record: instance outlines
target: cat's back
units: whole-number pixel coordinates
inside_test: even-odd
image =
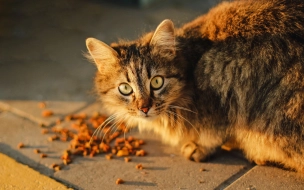
[[[298,101],[294,101],[295,97],[304,97],[304,94],[297,94],[298,89],[301,93],[304,89],[304,1],[298,0],[238,0],[240,1],[226,2],[222,3],[213,9],[207,14],[194,21],[184,28],[186,30],[195,27],[201,31],[202,38],[208,38],[213,44],[203,53],[195,72],[196,84],[200,90],[205,90],[211,88],[220,94],[222,103],[226,103],[235,107],[233,114],[240,113],[246,113],[246,118],[249,122],[262,115],[268,116],[272,120],[274,112],[270,110],[278,110],[279,114],[284,115],[292,111],[284,110],[287,104],[293,101],[292,105],[302,104],[302,98]],[[298,113],[304,112],[304,107],[296,111]]]
[[[194,30],[199,31],[200,35],[213,41],[220,41],[230,37],[236,37],[249,38],[268,34],[275,35],[294,34],[304,38],[304,1],[300,0],[237,0],[230,2],[224,2],[212,9],[206,14],[185,25],[183,29],[186,33]]]

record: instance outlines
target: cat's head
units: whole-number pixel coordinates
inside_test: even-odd
[[[185,85],[184,75],[185,71],[185,66],[177,55],[178,53],[173,23],[169,20],[164,20],[157,28],[154,32],[146,34],[141,38],[135,41],[129,42],[121,42],[110,46],[94,38],[87,38],[86,43],[89,53],[89,57],[93,60],[96,65],[98,70],[95,80],[95,87],[101,99],[104,108],[108,110],[109,114],[116,114],[118,118],[122,118],[127,123],[135,123],[139,120],[154,120],[161,116],[170,114],[170,109],[180,105],[184,98],[183,93]]]

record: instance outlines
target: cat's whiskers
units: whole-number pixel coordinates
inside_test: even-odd
[[[178,109],[187,111],[197,114],[197,112],[191,110],[180,106],[173,105],[169,105],[170,108],[177,108]]]
[[[112,132],[114,128],[116,128],[114,132],[112,133],[115,133],[118,129],[117,124],[120,123],[120,125],[123,121],[123,118],[117,117],[122,115],[124,114],[119,115],[120,112],[115,114],[116,118],[115,116],[112,121],[115,120],[115,122],[111,124],[111,125],[108,130],[104,134],[101,142],[103,142],[104,139],[108,132]]]
[[[119,112],[120,113],[116,113],[110,116],[101,124],[100,124],[98,128],[96,128],[91,137],[89,142],[92,143],[93,141],[93,137],[95,136],[99,137],[102,132],[103,132],[102,130],[112,122],[118,117],[120,116],[118,115],[123,115],[123,114]],[[102,139],[102,142],[106,134],[110,131],[111,127],[105,132],[105,133]],[[110,125],[113,126],[113,125],[114,124]]]
[[[102,128],[101,127],[97,134],[97,137],[101,136],[101,132],[102,133],[104,128],[109,125],[109,124],[115,120],[116,116],[116,114],[111,115],[113,116],[109,116],[112,118],[105,123],[104,121],[104,124]]]
[[[112,131],[112,129],[116,126],[116,122],[114,122],[104,134],[101,141],[102,143],[104,140],[104,139],[108,133],[108,132]]]
[[[103,123],[98,126],[98,128],[96,128],[91,137],[89,142],[90,144],[93,142],[93,138],[96,134],[97,138],[99,136],[99,132],[103,130],[102,129],[115,119],[116,114],[112,114],[114,115],[109,116]]]
[[[166,109],[166,105],[165,104],[161,104],[163,105],[157,106],[156,105],[155,110],[157,113],[161,113],[162,112],[165,107]]]

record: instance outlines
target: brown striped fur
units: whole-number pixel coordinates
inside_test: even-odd
[[[95,85],[103,106],[117,123],[124,122],[130,127],[138,126],[140,130],[149,130],[159,134],[165,142],[182,147],[182,153],[185,157],[197,161],[204,160],[220,146],[230,139],[234,139],[249,159],[259,164],[276,163],[284,167],[304,173],[304,16],[304,3],[300,0],[240,0],[229,2],[223,2],[200,17],[178,29],[174,29],[173,23],[169,20],[163,21],[154,32],[146,34],[141,38],[135,41],[114,43],[110,47],[95,39],[89,38],[87,44],[91,58],[96,64],[99,70],[96,75]],[[159,90],[152,89],[152,81],[158,76],[163,77],[164,83]],[[120,84],[126,84],[131,87],[132,93],[128,95],[122,95],[119,91]],[[147,113],[142,112],[147,109]]]

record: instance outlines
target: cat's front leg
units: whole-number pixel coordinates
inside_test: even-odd
[[[205,148],[191,141],[189,141],[182,146],[181,151],[183,156],[188,159],[192,160],[196,162],[201,162],[206,160],[209,156],[215,152],[216,148]]]

